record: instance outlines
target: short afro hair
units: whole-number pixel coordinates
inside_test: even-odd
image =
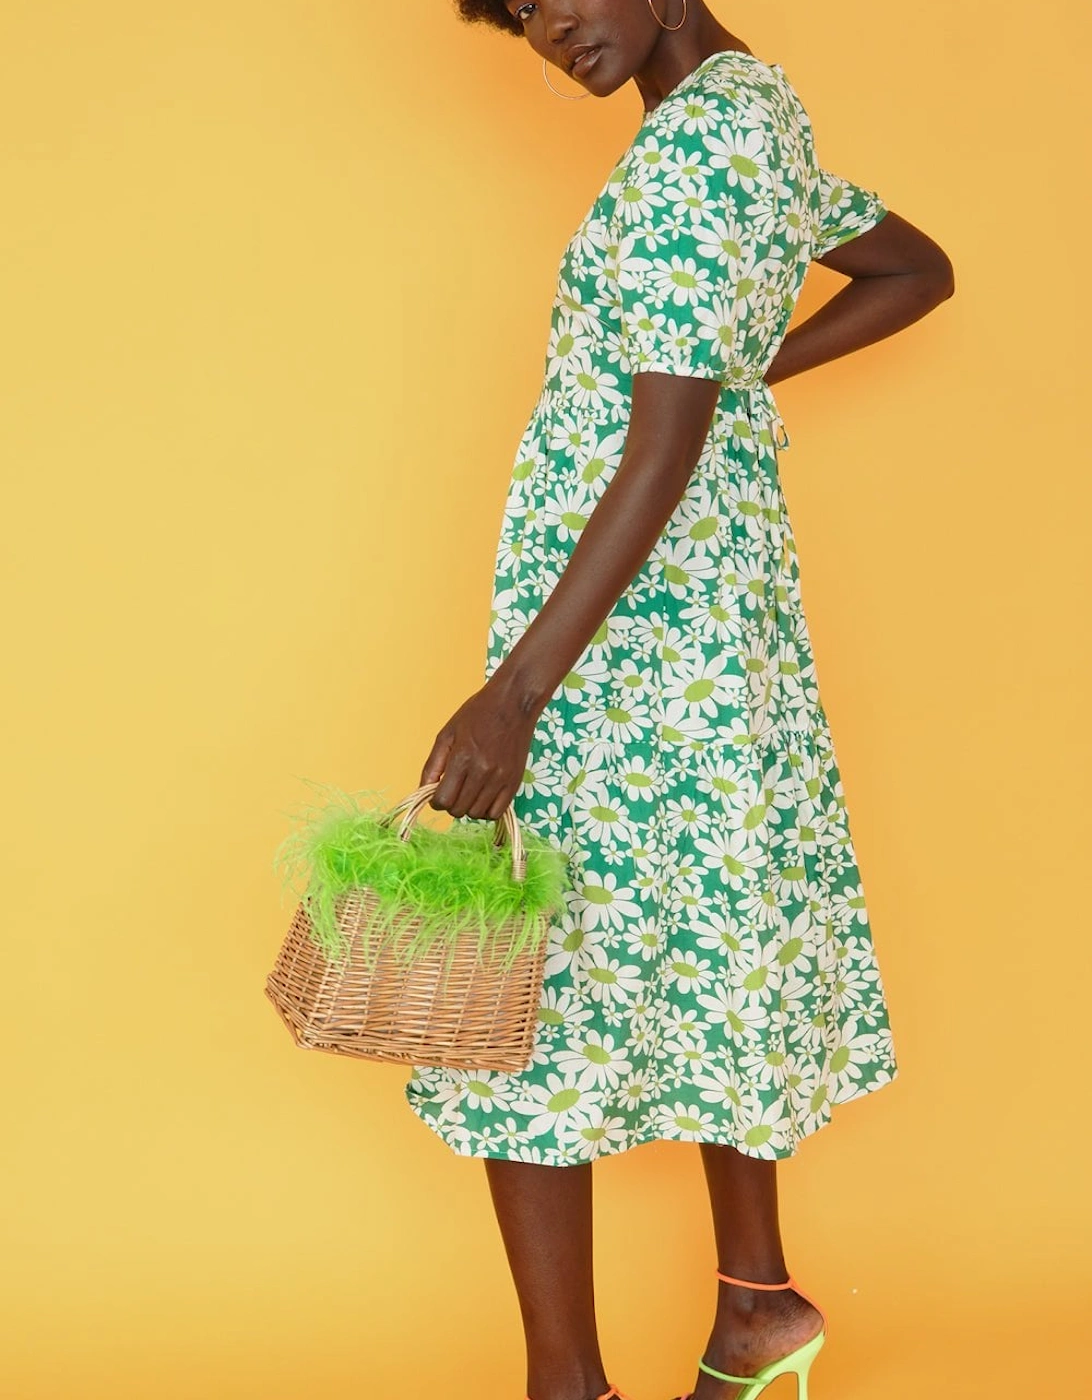
[[[523,37],[523,25],[512,16],[503,0],[456,0],[457,7],[463,19],[469,22],[483,22],[514,36]]]

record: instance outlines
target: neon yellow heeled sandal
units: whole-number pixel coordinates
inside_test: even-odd
[[[723,1381],[742,1385],[746,1388],[739,1392],[733,1400],[754,1400],[778,1376],[792,1371],[797,1376],[797,1400],[808,1400],[807,1379],[811,1364],[826,1339],[827,1320],[822,1310],[797,1286],[792,1278],[781,1284],[769,1284],[743,1280],[724,1274],[717,1270],[715,1275],[721,1280],[760,1290],[773,1290],[793,1288],[819,1311],[823,1319],[823,1325],[817,1334],[792,1352],[770,1363],[751,1376],[737,1376],[720,1372],[711,1367],[702,1358],[698,1363],[699,1369]],[[689,1400],[694,1392],[688,1392],[678,1400]]]

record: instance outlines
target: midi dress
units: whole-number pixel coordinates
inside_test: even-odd
[[[797,554],[777,464],[790,439],[763,376],[780,346],[809,262],[873,226],[888,212],[879,195],[818,166],[809,114],[781,66],[737,50],[710,54],[646,116],[562,254],[540,394],[517,450],[497,550],[485,672],[488,680],[550,595],[624,451],[634,373],[651,371],[717,379],[722,385],[707,438],[684,494],[648,558],[539,715],[513,810],[520,823],[567,852],[572,886],[550,926],[532,1059],[522,1072],[413,1066],[403,1092],[412,1111],[460,1156],[577,1165],[654,1139],[727,1144],[756,1159],[784,1159],[831,1119],[833,1108],[879,1089],[897,1076],[891,1029],[840,777],[802,605]]]

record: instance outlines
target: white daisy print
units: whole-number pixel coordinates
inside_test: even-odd
[[[561,580],[625,454],[638,373],[702,377],[719,386],[708,433],[678,503],[642,565],[537,715],[513,815],[568,856],[572,883],[549,920],[530,1060],[513,1072],[412,1066],[404,1091],[408,1106],[458,1154],[559,1166],[588,1162],[651,1140],[728,1143],[751,1158],[787,1159],[845,1103],[886,1086],[898,1074],[887,1003],[830,728],[822,705],[779,459],[789,442],[765,377],[783,341],[810,263],[886,216],[880,195],[819,164],[809,115],[783,69],[745,51],[721,51],[705,58],[642,121],[563,250],[544,348],[542,386],[517,445],[502,507],[485,641],[487,680],[518,643]]]

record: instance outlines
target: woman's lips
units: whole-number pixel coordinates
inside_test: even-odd
[[[582,77],[597,61],[601,52],[601,47],[595,47],[578,56],[570,71],[573,76]]]

